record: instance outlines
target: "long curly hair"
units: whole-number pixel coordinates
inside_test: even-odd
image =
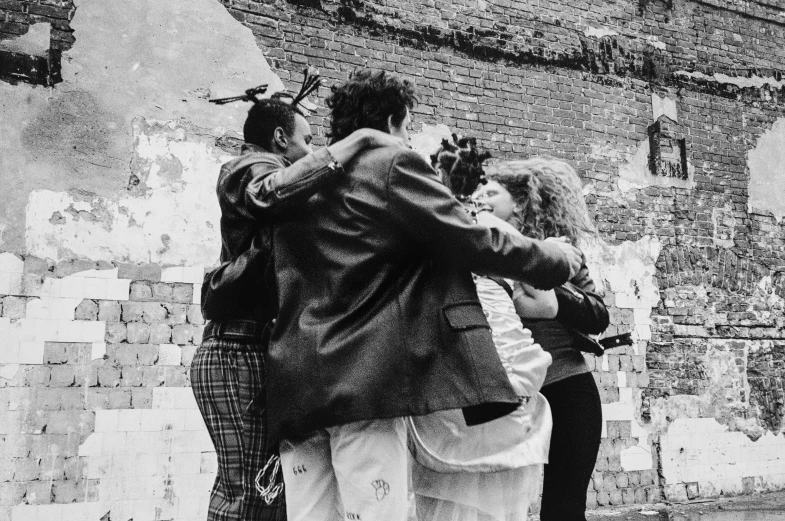
[[[452,134],[453,142],[443,139],[439,149],[430,156],[432,165],[441,175],[442,181],[460,201],[467,201],[480,185],[486,182],[482,163],[492,156],[488,151],[478,151],[476,138],[470,137],[459,138],[456,134]]]
[[[392,123],[399,126],[405,118],[407,110],[411,111],[417,101],[414,85],[410,81],[382,71],[376,72],[369,70],[358,70],[353,72],[345,83],[332,86],[330,95],[326,98],[326,104],[331,110],[330,128],[328,136],[333,143],[346,137],[356,130],[365,127],[387,132],[388,117],[392,115]]]
[[[496,181],[509,191],[518,207],[516,215],[519,221],[518,226],[522,234],[537,239],[564,236],[574,245],[597,235],[597,230],[589,215],[582,191],[582,183],[576,171],[566,162],[549,156],[536,156],[529,159],[504,162],[499,164],[496,172],[487,175],[487,179]]]

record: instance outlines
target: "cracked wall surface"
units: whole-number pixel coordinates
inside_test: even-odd
[[[220,107],[207,103],[208,97],[241,92],[250,86],[267,83],[272,91],[284,86],[272,72],[248,29],[241,27],[217,2],[202,0],[198,2],[77,2],[71,26],[79,37],[64,57],[63,83],[55,89],[0,83],[0,109],[4,123],[0,164],[0,183],[9,188],[2,194],[0,247],[8,251],[25,252],[25,218],[31,192],[42,189],[61,194],[75,188],[113,202],[137,195],[127,193],[130,177],[140,174],[139,150],[138,119],[161,123],[161,133],[168,121],[176,121],[189,130],[179,146],[200,147],[205,155],[216,154],[209,143],[229,132],[240,131],[247,107],[237,104]],[[204,181],[204,200],[212,197],[211,181],[201,176],[216,174],[191,150],[183,166],[187,171],[183,182],[190,186]],[[137,243],[133,256],[153,258],[159,245]],[[162,178],[177,165],[161,162]],[[198,205],[198,188],[190,189],[192,204]],[[45,208],[32,208],[31,212],[46,212]],[[190,212],[181,212],[180,218],[188,218]],[[139,194],[140,201],[150,194]],[[183,258],[193,254],[184,250]],[[162,149],[160,156],[171,155]],[[52,208],[51,214],[64,208]],[[210,173],[197,172],[202,167]]]
[[[67,18],[73,39],[63,54],[62,82],[50,89],[21,82],[0,83],[0,182],[4,188],[0,202],[0,348],[0,519],[118,519],[203,519],[215,470],[215,454],[189,389],[188,367],[203,328],[198,299],[205,266],[216,264],[220,247],[215,186],[220,164],[230,157],[219,143],[239,136],[247,105],[213,106],[206,99],[240,92],[251,86],[267,83],[272,91],[284,88],[252,36],[218,2],[76,1]],[[21,38],[2,40],[7,25],[0,26],[0,47],[27,52],[44,34],[35,3],[20,2],[19,20],[30,18]]]
[[[750,172],[750,179],[749,183],[750,197],[749,203],[750,211],[769,212],[780,222],[785,215],[785,198],[783,200],[781,187],[785,187],[785,170],[782,166],[785,162],[785,117],[777,120],[771,128],[760,137],[755,147],[748,152],[748,164]]]
[[[591,273],[601,287],[612,318],[607,336],[630,332],[635,343],[586,360],[601,391],[604,437],[588,494],[589,507],[710,497],[785,488],[782,452],[785,424],[785,231],[780,197],[783,131],[783,22],[768,2],[622,0],[596,5],[465,0],[446,6],[429,3],[324,0],[259,2],[242,0],[61,2],[58,7],[36,0],[0,1],[0,48],[28,49],[49,30],[51,49],[62,51],[62,82],[51,88],[0,81],[0,387],[0,521],[15,519],[170,519],[201,519],[216,463],[190,395],[187,370],[203,326],[197,305],[202,272],[218,260],[218,211],[214,191],[218,165],[235,153],[246,106],[210,106],[206,98],[235,94],[260,83],[297,88],[305,65],[317,67],[328,82],[341,81],[355,68],[364,66],[401,73],[417,85],[420,100],[414,111],[413,148],[427,157],[450,132],[474,136],[495,155],[489,164],[543,153],[563,158],[576,167],[601,238],[585,247]],[[326,142],[325,87],[320,88],[312,121],[317,146]]]

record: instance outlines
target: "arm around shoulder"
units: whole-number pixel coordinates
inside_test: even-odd
[[[392,159],[387,181],[388,202],[391,215],[407,233],[427,250],[460,263],[474,272],[526,281],[536,288],[549,289],[568,280],[570,272],[570,267],[565,255],[558,246],[541,241],[533,240],[500,228],[484,226],[474,223],[464,207],[441,182],[439,178],[421,156],[411,150],[402,150]]]
[[[255,217],[264,219],[269,222],[280,222],[293,218],[305,202],[320,189],[341,173],[327,148],[323,148],[301,159],[287,167],[272,168],[270,162],[261,162],[250,166],[249,181],[245,190],[245,203]]]

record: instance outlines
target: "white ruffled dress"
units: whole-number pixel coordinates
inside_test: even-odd
[[[526,400],[516,412],[491,422],[471,427],[466,426],[461,410],[449,410],[409,419],[409,444],[414,457],[412,464],[412,482],[416,505],[416,513],[418,521],[525,521],[529,506],[535,500],[539,492],[543,464],[547,462],[552,422],[549,404],[539,392],[551,361],[550,355],[531,339],[531,333],[524,329],[508,294],[497,282],[479,276],[476,280],[479,297],[490,325],[499,355],[515,390]]]

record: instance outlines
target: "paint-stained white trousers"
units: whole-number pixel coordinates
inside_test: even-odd
[[[319,430],[306,439],[295,442],[283,441],[280,445],[280,454],[284,480],[288,521],[323,521],[344,519],[348,521],[406,521],[408,509],[408,453],[404,418],[394,418],[356,422]]]

